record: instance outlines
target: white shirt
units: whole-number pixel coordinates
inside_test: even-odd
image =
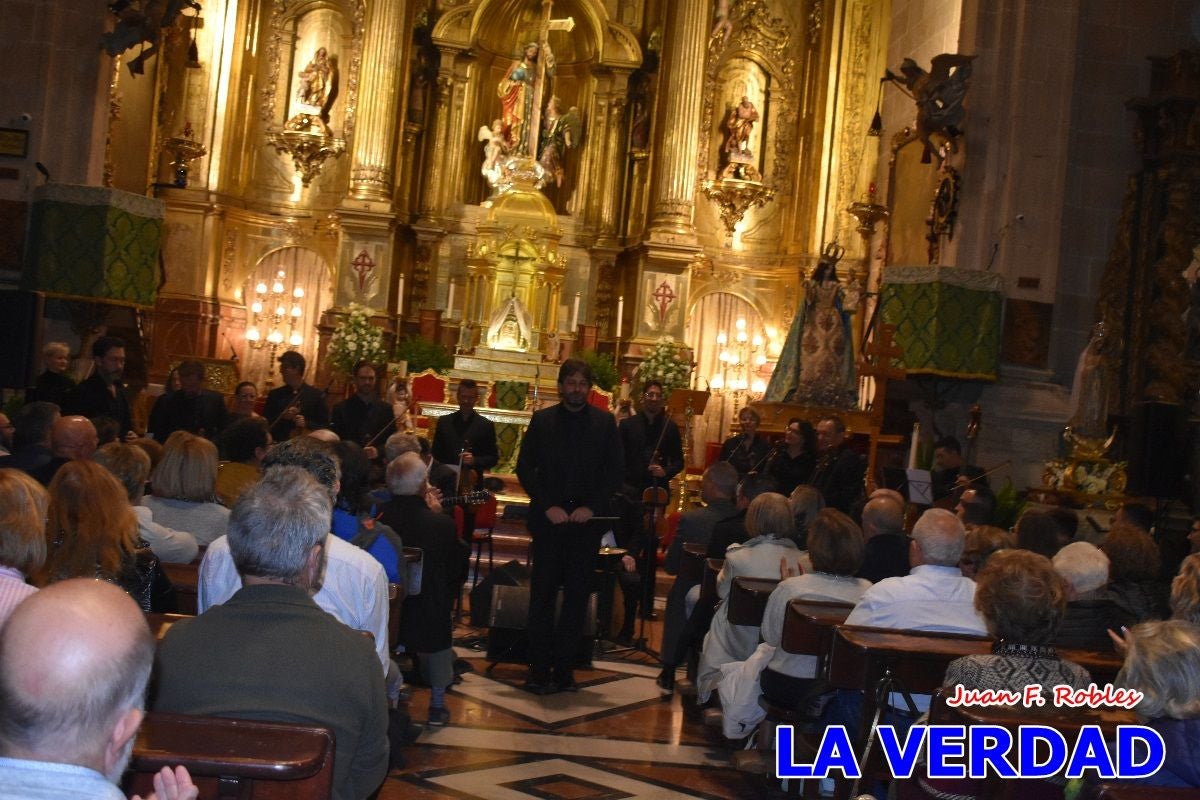
[[[148,544],[152,552],[163,562],[185,564],[189,563],[195,559],[199,551],[199,547],[195,538],[189,533],[172,529],[156,523],[153,519],[153,513],[150,508],[143,506],[132,506],[138,521],[140,538]]]
[[[312,598],[319,606],[352,629],[369,632],[374,636],[376,652],[386,676],[389,664],[388,643],[388,589],[386,576],[380,563],[365,551],[333,535],[328,535],[325,540],[326,566],[322,589]],[[233,561],[226,535],[210,543],[199,569],[198,588],[198,611],[202,613],[211,607],[225,602],[243,586]]]
[[[98,772],[89,768],[69,764],[0,757],[0,792],[6,800],[125,800],[125,796],[117,787]]]
[[[871,587],[871,583],[865,579],[811,572],[781,581],[770,595],[764,613],[761,629],[763,641],[778,648],[767,666],[775,672],[799,678],[812,678],[816,676],[817,656],[787,653],[781,648],[782,635],[788,604],[795,599],[829,602],[857,603],[865,591]]]

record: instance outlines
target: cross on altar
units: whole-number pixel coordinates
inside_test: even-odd
[[[668,283],[664,280],[657,288],[651,296],[658,302],[658,307],[659,325],[665,324],[667,310],[677,297]]]
[[[353,269],[357,276],[358,291],[360,295],[364,293],[365,289],[365,284],[370,275],[376,267],[376,263],[370,257],[366,249],[363,249],[354,259],[351,263]]]
[[[530,158],[538,159],[538,144],[541,132],[541,112],[543,105],[546,69],[548,63],[553,64],[553,54],[549,47],[549,31],[554,30],[572,31],[575,25],[573,17],[562,19],[551,19],[553,0],[542,0],[542,11],[538,42],[538,55],[533,92],[533,101],[529,128],[527,132]]]

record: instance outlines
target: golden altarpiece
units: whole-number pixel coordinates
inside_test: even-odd
[[[700,389],[719,372],[717,333],[744,330],[758,357],[744,365],[743,381],[728,381],[704,439],[716,438],[753,383],[769,376],[780,341],[800,303],[801,284],[827,242],[844,245],[849,278],[865,282],[865,247],[848,210],[876,172],[876,143],[865,135],[884,64],[886,10],[867,0],[743,0],[449,0],[418,2],[355,0],[204,0],[200,14],[183,16],[138,76],[116,64],[111,90],[110,182],[120,189],[153,193],[166,202],[162,272],[148,356],[150,381],[162,380],[170,354],[238,355],[244,377],[268,381],[273,354],[292,345],[317,366],[311,381],[324,384],[323,350],[333,326],[353,302],[367,306],[390,337],[419,330],[457,350],[464,373],[527,374],[519,365],[536,361],[542,382],[552,386],[553,363],[581,346],[615,354],[627,374],[662,336],[686,343],[694,354]],[[495,147],[509,132],[502,85],[531,53],[536,82],[523,110],[533,171],[528,180],[496,181]],[[261,288],[281,279],[284,295],[300,288],[291,333],[270,341],[259,327]],[[542,148],[559,126],[571,131],[552,162]]]

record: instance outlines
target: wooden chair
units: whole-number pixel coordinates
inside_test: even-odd
[[[1098,684],[1112,683],[1123,665],[1123,656],[1119,655],[1114,651],[1097,651],[1066,649],[1058,649],[1060,658],[1074,662],[1087,669],[1093,680]]]
[[[146,715],[135,741],[131,763],[132,774],[127,777],[125,791],[145,796],[153,791],[152,778],[162,767],[181,765],[187,768],[205,800],[325,800],[331,795],[333,778],[334,736],[327,728],[296,724],[257,722],[210,717],[152,713]]]
[[[705,568],[705,560],[706,545],[698,543],[685,543],[681,550],[681,556],[676,580],[690,587],[700,584],[703,579]]]
[[[465,517],[461,506],[456,506],[454,510],[455,521],[460,531],[460,536],[474,548],[474,567],[472,581],[472,588],[480,581],[479,571],[483,547],[486,543],[489,554],[488,561],[490,573],[494,565],[494,534],[497,518],[498,500],[495,495],[490,495],[486,503],[475,507],[474,529],[470,532],[462,530]]]
[[[389,614],[387,627],[389,652],[393,652],[398,644],[399,627],[403,603],[407,595],[406,584],[388,583]]]
[[[163,637],[173,624],[182,620],[193,619],[192,615],[169,613],[162,613],[152,612],[145,615],[150,631],[157,641],[161,641]]]
[[[743,577],[735,577],[732,583],[728,600],[728,619],[731,624],[742,626],[761,627],[764,612],[771,593],[778,584],[779,580],[762,579]]]
[[[198,612],[198,572],[200,557],[187,564],[177,564],[160,561],[160,565],[166,575],[175,587],[178,601],[178,613],[195,616]]]
[[[718,583],[717,579],[724,563],[724,559],[706,558],[703,575],[700,583],[701,587],[699,605],[714,605],[720,600],[717,589]]]

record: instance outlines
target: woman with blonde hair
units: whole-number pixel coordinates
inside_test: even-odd
[[[205,546],[226,533],[230,510],[216,503],[216,485],[218,470],[217,448],[211,441],[184,431],[175,431],[166,440],[162,459],[151,475],[152,494],[142,499],[142,504],[151,510],[154,522],[172,529],[189,532],[200,546]]]
[[[1182,563],[1178,573],[1171,585],[1170,600],[1171,618],[1185,621],[1200,625],[1200,553],[1189,555]]]
[[[162,561],[170,563],[190,563],[198,554],[198,545],[190,533],[174,530],[154,522],[151,510],[139,504],[143,498],[147,480],[151,470],[151,460],[145,450],[134,444],[111,442],[98,449],[94,455],[94,460],[113,474],[124,487],[129,502],[139,522],[139,536]]]
[[[38,589],[26,582],[27,575],[39,571],[46,559],[44,526],[48,497],[43,487],[25,472],[12,469],[0,469],[0,628],[19,602]]]
[[[66,395],[76,386],[76,382],[68,373],[70,362],[70,348],[65,342],[53,341],[46,344],[42,351],[45,370],[37,379],[35,387],[26,397],[26,402],[45,401],[61,406]]]
[[[746,511],[746,529],[750,538],[744,543],[729,546],[723,566],[718,576],[718,593],[720,604],[715,612],[711,628],[704,640],[697,677],[698,696],[701,703],[705,703],[721,678],[721,664],[744,661],[755,651],[760,637],[760,626],[734,626],[728,619],[728,598],[734,579],[739,577],[779,579],[781,559],[794,564],[800,553],[793,539],[794,527],[791,507],[783,495],[771,491],[755,497]]]
[[[145,611],[171,612],[176,610],[175,592],[148,547],[138,539],[138,523],[123,487],[107,469],[91,460],[72,460],[59,469],[48,488],[49,501],[46,515],[45,534],[48,551],[46,562],[33,576],[32,582],[40,587],[71,578],[82,577],[106,580],[124,588]]]

